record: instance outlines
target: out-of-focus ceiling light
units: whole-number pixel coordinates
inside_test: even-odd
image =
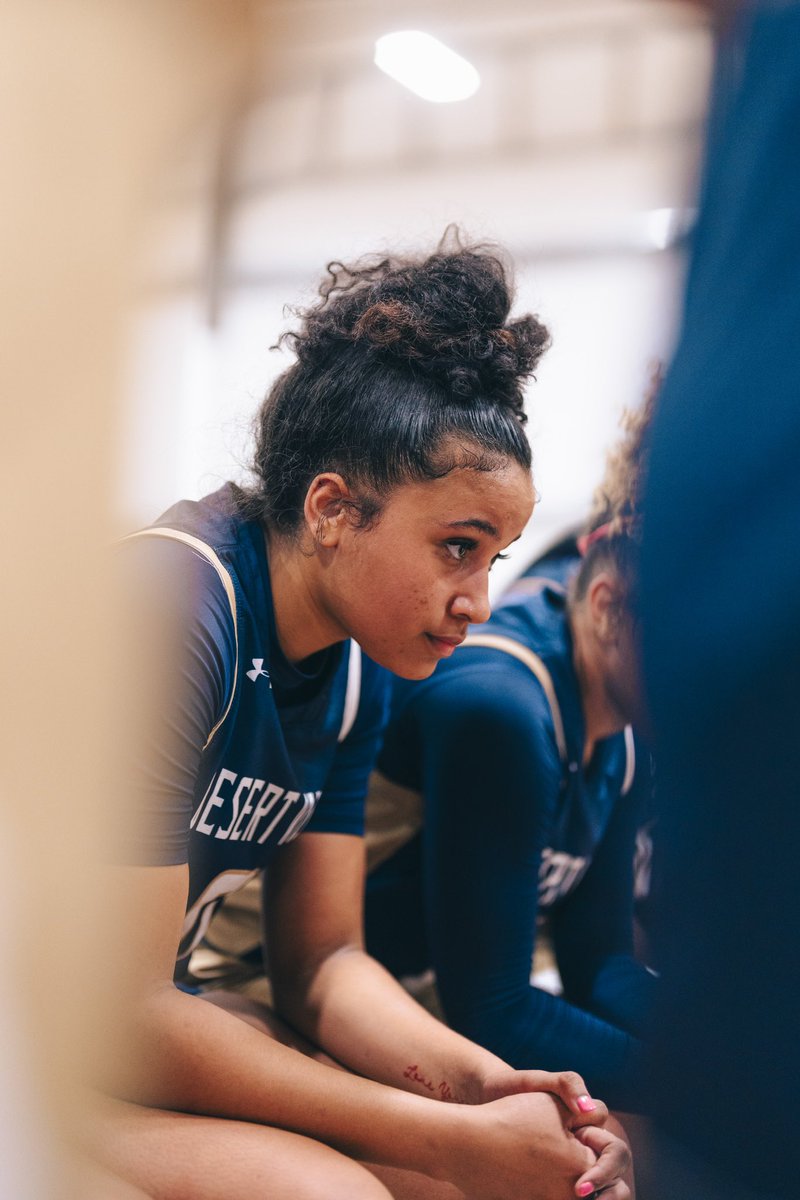
[[[679,224],[680,212],[672,208],[652,209],[646,216],[646,231],[648,239],[654,247],[661,250],[668,248],[675,239]]]
[[[472,64],[431,35],[420,31],[401,31],[382,36],[376,41],[374,61],[379,68],[422,98],[434,102],[451,102],[466,99],[476,91],[480,84],[480,76]]]
[[[697,210],[689,207],[654,209],[642,214],[642,240],[645,246],[659,250],[663,250],[683,244],[691,232],[696,220]]]

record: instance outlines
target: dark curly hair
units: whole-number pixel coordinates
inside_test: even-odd
[[[523,386],[550,342],[547,330],[534,315],[508,320],[512,297],[510,273],[495,246],[462,245],[457,231],[449,230],[435,252],[426,258],[372,258],[351,266],[332,261],[318,301],[304,311],[293,310],[301,320],[299,329],[283,335],[298,359],[273,385],[256,417],[255,483],[243,496],[244,506],[280,535],[294,535],[300,527],[307,488],[316,474],[330,469],[344,475],[355,494],[353,518],[364,527],[379,514],[384,497],[399,483],[440,478],[459,466],[491,471],[510,458],[529,470],[532,456],[524,430]]]

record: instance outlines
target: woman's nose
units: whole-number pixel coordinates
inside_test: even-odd
[[[451,606],[451,611],[453,615],[465,620],[471,624],[480,624],[489,619],[491,612],[488,590],[488,572],[485,579],[477,583],[475,587],[456,596]]]

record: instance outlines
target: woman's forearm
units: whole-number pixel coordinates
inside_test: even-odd
[[[274,988],[280,1014],[318,1045],[349,1068],[368,1077],[434,1099],[480,1104],[485,1098],[482,1091],[483,1079],[507,1067],[503,1060],[448,1028],[414,1001],[381,965],[357,948],[339,950],[324,961],[307,985]]]

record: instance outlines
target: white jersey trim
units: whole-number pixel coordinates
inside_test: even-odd
[[[630,790],[634,781],[636,766],[634,731],[630,725],[625,725],[624,734],[626,754],[626,766],[624,778],[621,790],[621,793],[624,797]]]
[[[349,646],[348,673],[342,722],[337,741],[343,742],[351,730],[357,715],[360,701],[361,685],[361,650],[359,645],[351,638]]]
[[[181,935],[182,942],[191,934],[191,943],[184,949],[182,945],[178,956],[183,959],[197,946],[204,936],[216,909],[217,903],[225,896],[242,888],[252,879],[256,878],[261,872],[261,868],[252,870],[230,869],[214,877],[185,915]]]
[[[234,674],[229,696],[224,711],[211,730],[202,749],[207,748],[229,714],[235,695],[238,675],[239,643],[236,598],[232,577],[211,546],[194,536],[183,531],[165,527],[160,527],[139,531],[129,535],[125,540],[130,540],[141,537],[158,536],[181,542],[194,550],[210,563],[220,578],[230,605],[234,629],[235,649]]]

